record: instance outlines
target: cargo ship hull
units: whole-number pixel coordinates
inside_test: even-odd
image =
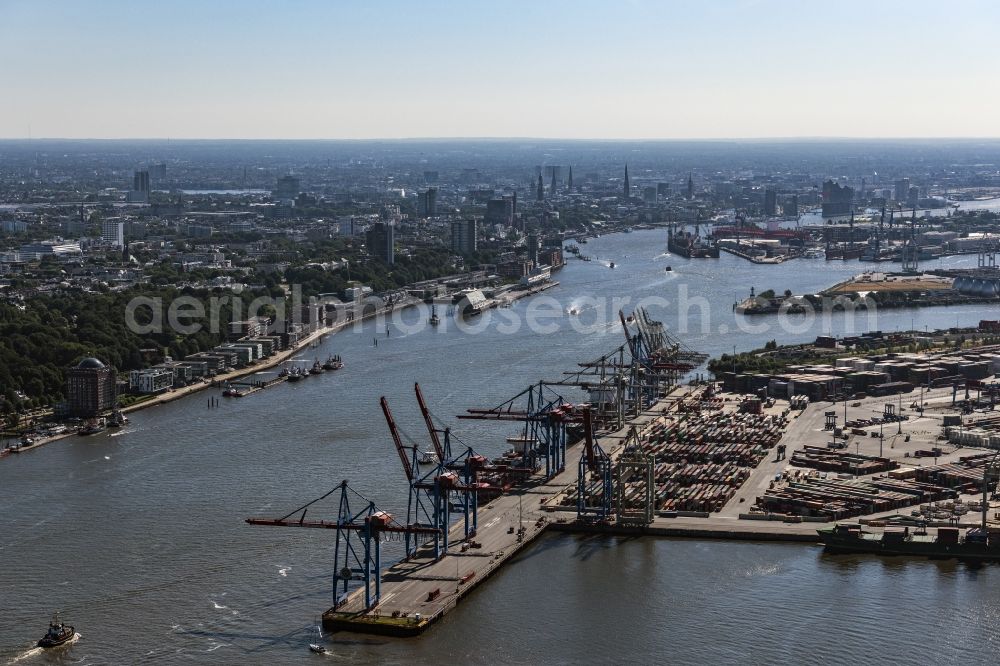
[[[955,543],[945,543],[929,537],[913,536],[897,540],[889,540],[874,534],[853,535],[849,534],[840,534],[828,528],[818,530],[819,537],[826,550],[833,553],[871,554],[886,556],[916,556],[940,559],[948,559],[952,558],[985,561],[1000,561],[1000,543],[988,543],[984,541],[959,541]]]
[[[719,248],[714,245],[708,245],[695,241],[691,241],[684,237],[670,237],[667,246],[669,252],[686,258],[720,258],[720,253]]]

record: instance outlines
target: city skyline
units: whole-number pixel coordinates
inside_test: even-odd
[[[991,109],[1000,99],[989,68],[1000,59],[1000,47],[991,36],[1000,8],[977,0],[953,4],[946,13],[931,2],[839,3],[833,8],[774,0],[716,2],[699,8],[672,3],[515,3],[501,7],[440,2],[424,3],[418,13],[395,1],[369,4],[173,3],[154,12],[126,3],[33,3],[14,0],[0,5],[0,55],[12,64],[3,77],[8,103],[0,107],[0,138],[355,139],[526,137],[565,139],[970,138],[1000,137]]]

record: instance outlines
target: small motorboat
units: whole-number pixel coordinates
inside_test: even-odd
[[[60,646],[65,644],[74,638],[75,634],[75,627],[66,625],[59,620],[58,614],[54,614],[52,621],[50,623],[47,633],[37,643],[37,647],[44,648],[51,648]]]
[[[280,371],[278,377],[281,378],[287,378],[289,375],[289,371],[287,367],[285,367]]]
[[[328,358],[326,362],[322,366],[324,370],[335,370],[339,369],[343,367],[343,363],[339,355],[333,355]]]
[[[309,643],[309,650],[314,653],[319,654],[326,654],[328,651],[326,647],[319,643]],[[322,631],[321,625],[317,625],[317,637],[320,641],[324,639]]]
[[[429,465],[431,464],[435,464],[439,461],[435,451],[424,451],[418,460],[419,464]]]
[[[672,267],[669,265],[668,264],[665,268],[665,272],[672,272]]]
[[[78,435],[85,436],[93,435],[105,431],[106,427],[105,421],[102,419],[91,419],[84,424],[78,431]]]
[[[299,368],[295,367],[289,372],[287,379],[290,382],[295,382],[299,381],[302,377],[302,375]]]
[[[610,262],[609,267],[610,269],[614,269],[615,268],[615,264],[614,262]]]
[[[319,374],[325,371],[325,369],[318,359],[316,359],[311,369],[311,374]]]
[[[107,427],[112,428],[120,428],[125,426],[129,421],[128,417],[125,416],[124,413],[116,409],[107,421]]]

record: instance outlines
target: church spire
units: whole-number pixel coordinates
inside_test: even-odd
[[[630,199],[631,194],[630,189],[630,183],[627,162],[625,166],[623,193],[626,200]]]
[[[536,195],[536,201],[544,201],[544,188],[542,174],[543,173],[539,172],[537,184]]]

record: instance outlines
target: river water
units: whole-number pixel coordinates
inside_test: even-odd
[[[596,238],[582,248],[596,260],[572,262],[556,276],[561,286],[476,322],[480,332],[463,331],[449,319],[436,329],[421,326],[425,313],[411,311],[389,326],[374,322],[337,334],[302,357],[344,356],[344,369],[208,407],[208,391],[135,414],[122,432],[64,440],[0,463],[0,660],[22,663],[314,663],[305,646],[316,639],[316,620],[329,605],[333,532],[249,527],[242,520],[249,515],[280,515],[348,480],[353,488],[397,516],[405,516],[405,482],[379,409],[378,396],[387,395],[407,441],[429,447],[411,388],[419,380],[435,415],[455,428],[459,440],[488,455],[501,452],[514,425],[453,419],[468,407],[496,405],[541,377],[552,378],[624,341],[612,299],[642,300],[692,347],[713,354],[759,346],[768,340],[803,341],[827,332],[946,327],[996,317],[996,308],[980,306],[883,312],[875,319],[838,313],[807,328],[799,320],[737,319],[731,310],[734,300],[751,288],[814,292],[863,269],[857,262],[797,261],[762,267],[726,254],[719,260],[689,260],[666,255],[663,231],[639,231]],[[429,663],[449,659],[472,663],[737,663],[794,663],[860,661],[995,663],[1000,610],[998,569],[928,561],[826,556],[813,546],[642,539],[623,540],[548,536],[486,584],[424,637],[408,640],[340,635],[329,646],[341,663]],[[84,637],[59,655],[27,652],[56,608]],[[957,257],[927,265],[974,265],[975,257]],[[386,558],[399,557],[397,543],[384,548]],[[317,508],[310,518],[334,517]],[[568,389],[567,400],[583,397]]]

